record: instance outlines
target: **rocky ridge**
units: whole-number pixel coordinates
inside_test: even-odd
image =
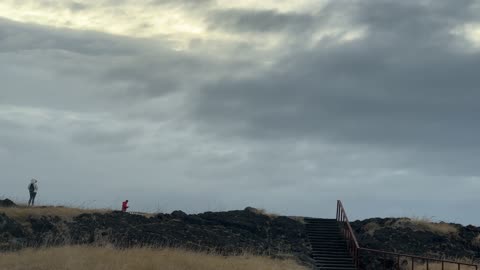
[[[404,218],[374,218],[361,221],[357,221],[350,223],[354,231],[361,247],[398,253],[458,261],[459,260],[470,263],[480,262],[480,227],[476,227],[471,225],[463,226],[459,224],[447,223],[438,223],[433,225],[450,229],[443,231],[437,231],[417,225]],[[368,253],[361,257],[365,270],[382,269],[384,263],[382,258],[378,256],[374,256]],[[395,267],[396,263],[396,258],[391,257],[387,258],[385,265]],[[404,257],[401,262],[404,266],[408,263]]]
[[[305,227],[302,221],[286,217],[265,215],[253,208],[242,210],[222,212],[208,212],[200,214],[189,215],[181,211],[175,211],[170,214],[159,214],[148,216],[124,213],[115,211],[106,213],[82,214],[70,220],[65,220],[55,216],[30,217],[25,221],[20,223],[0,211],[0,251],[7,251],[30,247],[73,244],[92,244],[97,245],[112,244],[118,247],[145,246],[160,247],[179,247],[202,251],[210,251],[227,255],[231,255],[246,252],[284,258],[289,254],[305,265],[312,265],[310,246],[307,241]],[[455,224],[441,224],[454,229],[451,231],[437,232],[405,223],[405,219],[391,218],[374,218],[350,223],[362,247],[415,255],[439,258],[460,259],[475,261],[480,260],[480,227]],[[364,258],[364,263],[368,262],[372,266],[365,269],[374,269],[384,262],[378,259]],[[15,207],[12,201],[0,201],[0,207]],[[387,264],[394,264],[390,258]]]
[[[311,265],[310,248],[305,236],[305,228],[302,222],[286,217],[271,217],[259,213],[252,208],[243,210],[223,212],[208,212],[200,214],[189,215],[181,211],[175,211],[170,214],[159,214],[149,217],[142,215],[125,213],[116,211],[102,214],[82,214],[69,221],[53,216],[45,216],[38,218],[31,217],[21,224],[15,220],[0,212],[0,250],[7,251],[30,247],[87,244],[101,245],[106,244],[112,244],[118,247],[146,246],[153,247],[175,247],[212,252],[228,255],[245,253],[244,252],[281,258],[293,256],[297,261],[305,265]]]

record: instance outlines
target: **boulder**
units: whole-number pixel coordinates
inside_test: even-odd
[[[178,210],[174,211],[171,214],[172,217],[182,219],[186,218],[188,216],[185,212]]]
[[[0,200],[0,207],[15,207],[17,206],[14,202],[7,198],[8,199]]]

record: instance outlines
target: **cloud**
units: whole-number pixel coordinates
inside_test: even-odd
[[[276,63],[275,68],[265,74],[242,80],[225,79],[210,85],[198,93],[200,101],[196,103],[195,119],[204,122],[208,127],[205,132],[220,133],[224,136],[236,136],[240,133],[253,139],[267,142],[275,139],[282,140],[297,138],[314,141],[318,138],[323,138],[335,143],[365,144],[384,149],[409,149],[414,156],[418,150],[435,164],[409,165],[429,170],[441,169],[463,175],[479,174],[471,162],[474,156],[469,150],[477,141],[476,137],[480,132],[475,122],[479,115],[476,104],[480,97],[476,72],[480,68],[479,51],[463,50],[468,44],[466,40],[451,34],[451,29],[462,23],[463,15],[470,13],[469,6],[456,7],[452,10],[443,5],[428,5],[370,1],[369,4],[357,3],[352,23],[364,25],[368,30],[365,37],[346,43],[339,43],[331,39],[322,40],[311,50],[297,52]],[[463,165],[451,160],[459,157],[463,160]],[[441,168],[448,163],[452,166],[445,170]]]
[[[103,1],[96,3],[61,1],[25,2],[15,10],[11,0],[0,3],[0,48],[0,162],[2,166],[2,191],[9,196],[24,197],[24,180],[35,176],[43,181],[41,199],[45,202],[91,202],[98,207],[115,206],[127,196],[138,210],[153,210],[160,203],[165,211],[181,207],[188,212],[237,208],[251,205],[286,214],[320,216],[330,216],[335,199],[344,198],[359,218],[374,215],[432,215],[469,222],[480,222],[454,211],[444,212],[456,205],[466,206],[477,197],[479,171],[476,162],[478,154],[478,86],[479,52],[475,39],[479,5],[474,0],[460,6],[446,1],[401,2],[395,1],[303,1],[228,2],[224,1]],[[452,196],[460,198],[458,204],[445,200]],[[413,202],[424,207],[412,211]]]
[[[256,11],[241,9],[232,9],[228,10],[217,10],[209,17],[210,23],[210,28],[224,28],[229,31],[240,32],[276,32],[285,30],[296,31],[305,31],[309,29],[314,21],[315,21],[313,16],[308,14],[281,13],[271,10],[266,10]]]
[[[82,3],[76,2],[72,2],[68,4],[69,7],[72,12],[80,12],[85,10],[89,8],[89,5]]]

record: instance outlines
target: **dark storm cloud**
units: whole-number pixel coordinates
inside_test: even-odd
[[[259,10],[232,9],[228,10],[218,10],[211,13],[209,17],[209,24],[211,29],[221,29],[236,32],[276,32],[285,30],[300,31],[305,31],[309,29],[314,21],[314,16],[308,14],[286,13],[282,13],[272,10]]]
[[[414,34],[440,30],[447,25],[453,26],[457,23],[467,22],[471,20],[478,20],[478,12],[480,8],[477,1],[473,0],[462,1],[461,3],[449,1],[424,1],[420,3],[417,1],[392,1],[372,0],[370,1],[356,1],[354,7],[355,13],[352,14],[357,21],[367,23],[372,29],[383,32],[384,31],[395,33],[399,31],[406,33]],[[338,2],[333,2],[328,6],[332,10],[342,10],[345,6],[345,2],[340,1]]]
[[[59,74],[71,76],[88,76],[90,81],[94,79],[107,85],[118,84],[127,85],[122,89],[117,89],[110,93],[103,91],[104,95],[117,100],[147,99],[161,96],[187,86],[196,81],[206,80],[218,73],[222,66],[230,65],[230,63],[223,62],[198,54],[189,54],[176,51],[168,47],[170,43],[158,35],[154,43],[147,39],[125,37],[89,31],[77,31],[66,29],[55,29],[29,24],[16,23],[5,19],[0,19],[0,52],[4,52],[6,56],[16,53],[23,53],[25,59],[37,57],[46,58],[44,65],[53,66]]]
[[[107,150],[118,151],[123,151],[130,150],[134,148],[133,142],[132,141],[136,138],[140,138],[144,135],[141,129],[126,128],[114,130],[110,130],[105,128],[99,127],[95,127],[82,126],[80,129],[73,133],[72,137],[72,141],[81,145],[95,148],[100,147]]]
[[[314,49],[292,54],[275,65],[275,69],[258,77],[246,80],[233,80],[227,79],[211,85],[198,95],[201,101],[197,103],[196,118],[206,123],[217,132],[230,135],[240,132],[252,138],[266,140],[291,138],[315,140],[318,136],[332,141],[375,145],[382,148],[405,148],[442,154],[454,154],[470,159],[479,153],[467,151],[479,143],[480,128],[477,121],[480,117],[478,84],[480,86],[480,52],[465,49],[471,47],[466,39],[451,33],[454,27],[460,26],[467,20],[478,20],[479,16],[472,13],[469,5],[458,5],[448,2],[433,2],[428,5],[422,5],[415,2],[381,1],[361,1],[355,6],[351,24],[364,26],[368,29],[364,37],[350,42],[341,42],[330,39],[321,40]],[[468,161],[469,173],[479,171]],[[329,9],[342,12],[334,3]]]
[[[321,10],[287,12],[248,10],[223,10],[212,1],[166,1],[153,1],[146,7],[187,8],[215,28],[215,33],[181,44],[180,49],[166,36],[132,38],[93,32],[0,21],[0,162],[3,166],[3,179],[13,179],[2,186],[2,191],[11,196],[23,196],[26,173],[44,180],[42,195],[52,202],[68,203],[85,200],[102,200],[96,206],[116,205],[120,198],[129,196],[139,211],[150,209],[159,199],[168,208],[182,208],[187,211],[211,210],[211,201],[236,209],[251,205],[293,215],[329,216],[337,198],[344,198],[357,208],[356,216],[412,214],[456,218],[454,209],[445,213],[445,199],[457,193],[460,203],[475,199],[479,184],[478,155],[479,83],[480,51],[461,35],[453,34],[452,30],[465,24],[478,22],[478,5],[473,1],[458,3],[443,1],[332,1]],[[407,200],[417,200],[426,210],[406,212]],[[104,1],[103,7],[124,3],[126,12],[132,1]],[[359,30],[365,34],[352,39],[347,32]]]

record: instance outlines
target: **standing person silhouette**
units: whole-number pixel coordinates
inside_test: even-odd
[[[128,204],[129,201],[127,200],[123,202],[122,203],[122,212],[126,212],[129,207]]]
[[[34,206],[35,200],[36,195],[38,191],[38,187],[37,182],[39,182],[35,179],[32,179],[30,184],[28,185],[29,195],[30,193],[30,198],[28,204],[28,206]]]

